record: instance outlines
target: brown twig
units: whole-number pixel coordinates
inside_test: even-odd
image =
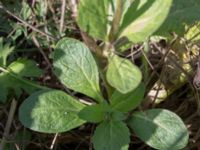
[[[33,35],[32,38],[33,42],[35,45],[39,50],[45,60],[48,65],[46,69],[52,68],[50,67],[52,66],[49,60],[41,47],[36,37]]]
[[[72,13],[72,17],[75,18],[77,17],[77,1],[75,0],[69,0],[70,5]]]
[[[62,0],[61,12],[60,25],[60,29],[59,27],[60,34],[62,34],[64,25],[65,14],[66,6],[66,0]]]
[[[8,117],[5,128],[3,135],[3,136],[0,146],[0,150],[4,150],[5,142],[5,141],[9,135],[10,130],[13,119],[17,105],[17,101],[14,99],[13,98],[10,109],[8,116]]]

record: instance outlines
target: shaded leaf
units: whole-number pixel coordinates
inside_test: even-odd
[[[109,84],[115,88],[120,92],[125,94],[126,93],[133,91],[139,84],[141,82],[142,76],[140,69],[129,61],[128,59],[121,58],[116,55],[114,55],[110,58],[109,59],[109,63],[106,75],[107,80]]]
[[[112,109],[112,107],[105,102],[102,102],[102,103],[89,106],[87,106],[83,109],[80,111],[79,116],[82,119],[87,121],[88,122],[97,123],[108,120],[108,121],[110,120],[117,121],[121,121],[125,119],[125,115],[123,113]]]
[[[136,89],[128,93],[124,94],[121,93],[117,91],[115,91],[111,97],[110,102],[112,108],[122,112],[127,112],[134,109],[138,106],[139,106],[139,105],[143,99],[145,90],[145,88],[144,84],[140,84]]]
[[[103,99],[101,95],[99,84],[99,75],[96,63],[89,49],[81,42],[77,40],[69,38],[65,38],[61,40],[57,43],[57,45],[54,54],[53,62],[55,70],[54,72],[61,82],[66,86],[71,89],[89,96],[93,98],[98,101],[102,101]]]
[[[42,74],[42,70],[41,70],[37,67],[35,62],[31,60],[23,59],[18,59],[18,60],[12,63],[8,66],[8,70],[4,69],[4,72],[1,72],[0,75],[0,102],[6,102],[7,98],[9,93],[18,97],[21,93],[23,88],[26,92],[30,94],[35,91],[42,88],[43,87],[36,84],[35,84],[31,81],[24,78],[22,77],[37,77],[41,75]]]
[[[108,15],[109,1],[110,0],[82,0],[79,2],[78,9],[78,17],[77,22],[80,28],[84,31],[88,33],[93,37],[96,38],[104,40],[108,39],[107,38]]]
[[[105,119],[106,113],[110,112],[108,111],[112,111],[111,110],[110,106],[106,103],[99,103],[101,104],[90,105],[92,106],[87,106],[82,110],[80,111],[79,116],[82,119],[87,121],[88,122],[97,123],[102,121]]]
[[[98,125],[92,138],[92,141],[94,145],[95,150],[128,150],[130,139],[130,133],[128,128],[125,123],[124,123],[120,121],[105,121],[107,122],[103,122],[99,125]]]
[[[14,136],[13,134],[10,140],[16,141],[16,143],[12,143],[13,142],[9,143],[6,143],[5,147],[4,145],[4,150],[15,150],[16,148],[16,144],[18,145],[18,148],[22,149],[22,150],[27,148],[30,143],[31,139],[31,134],[32,134],[31,132],[27,130],[22,130],[24,131],[18,131]]]
[[[84,105],[82,104],[72,97],[61,91],[55,90],[43,90],[33,94],[25,100],[22,104],[19,109],[19,118],[21,122],[24,126],[33,130],[36,131],[48,133],[55,133],[68,131],[81,125],[85,122],[79,118],[77,114],[80,110],[84,108]]]
[[[174,113],[167,110],[161,109],[153,109],[143,112],[138,112],[134,113],[132,117],[128,123],[131,128],[140,139],[150,146],[156,149],[169,150],[177,150],[182,149],[187,145],[188,141],[188,132],[186,127],[181,119]]]
[[[173,3],[172,7],[166,19],[162,25],[155,34],[162,35],[169,35],[169,33],[174,31],[179,34],[183,34],[185,32],[183,32],[185,28],[185,24],[190,25],[194,23],[195,21],[199,21],[200,19],[200,14],[199,16],[200,11],[199,6],[200,8],[200,0],[189,0],[185,1],[181,0],[174,0]]]

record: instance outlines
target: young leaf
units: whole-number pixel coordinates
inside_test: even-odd
[[[108,22],[108,14],[109,0],[82,0],[79,2],[78,9],[78,15],[77,22],[80,28],[84,31],[88,33],[93,37],[96,38],[103,40],[106,40],[107,38],[107,30]]]
[[[72,97],[61,91],[55,90],[43,90],[37,92],[33,94],[25,100],[22,104],[19,109],[19,118],[21,122],[24,126],[33,130],[36,131],[48,133],[55,133],[68,131],[81,125],[85,122],[79,118],[77,114],[80,110],[84,108],[84,105]]]
[[[22,19],[26,20],[30,17],[32,12],[31,13],[31,9],[28,3],[24,1],[22,3],[21,15],[19,15],[23,18]]]
[[[64,38],[58,42],[54,53],[53,63],[54,65],[55,71],[54,71],[56,75],[63,84],[69,88],[89,96],[93,98],[98,101],[102,101],[103,99],[100,92],[98,71],[96,63],[89,49],[81,42],[77,40],[69,38]]]
[[[7,58],[10,54],[11,53],[13,52],[14,48],[15,47],[10,47],[10,45],[9,44],[5,44],[4,46],[3,42],[3,38],[0,38],[0,66],[5,67],[6,67],[7,63]]]
[[[146,40],[148,36],[152,34],[158,29],[165,19],[166,18],[171,6],[172,0],[134,0],[130,6],[129,7],[124,15],[120,29],[121,37],[127,37],[129,41],[136,42],[142,42]]]
[[[111,111],[111,110],[110,106],[106,103],[99,103],[101,104],[97,104],[85,107],[84,109],[80,111],[79,116],[82,119],[87,121],[88,122],[97,123],[103,121],[105,118],[106,113],[110,111]]]
[[[79,117],[82,119],[88,121],[86,122],[98,123],[106,120],[110,120],[121,121],[125,119],[125,115],[123,113],[112,109],[108,103],[104,102],[102,102],[102,103],[89,106],[87,106],[79,112]]]
[[[110,102],[112,108],[119,111],[123,112],[127,112],[134,109],[140,104],[143,99],[145,90],[145,88],[144,84],[140,84],[136,89],[128,93],[124,94],[121,93],[117,91],[115,91],[111,97]]]
[[[130,133],[128,128],[125,123],[124,123],[120,121],[107,121],[103,122],[99,125],[97,127],[93,136],[92,141],[94,145],[95,150],[128,150],[128,148],[130,140]]]
[[[173,3],[172,7],[166,19],[162,25],[155,34],[160,35],[166,35],[166,32],[168,36],[170,32],[174,32],[174,31],[179,34],[183,33],[183,32],[185,28],[185,24],[190,25],[194,23],[195,21],[199,21],[200,19],[200,11],[199,6],[200,8],[200,0],[189,0],[185,1],[181,0],[174,0]]]
[[[43,71],[37,67],[37,63],[34,61],[22,58],[21,58],[16,61],[10,64],[8,68],[9,69],[13,72],[19,75],[19,76],[26,77],[38,77],[42,75],[43,73]]]
[[[115,55],[110,58],[109,59],[109,63],[106,75],[107,80],[109,84],[115,88],[120,92],[124,94],[132,91],[138,86],[141,81],[142,77],[141,72],[138,67],[133,64],[128,60],[123,58],[121,58],[116,55]]]
[[[156,149],[169,150],[177,150],[182,149],[187,145],[188,139],[188,132],[186,127],[180,118],[175,114],[174,113],[167,110],[161,109],[151,109],[153,110],[148,110],[144,112],[138,112],[134,113],[132,117],[128,123],[131,128],[140,139],[150,146]]]

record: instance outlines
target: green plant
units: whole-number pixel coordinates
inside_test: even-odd
[[[198,1],[183,2],[179,0],[174,1],[170,0],[129,0],[125,1],[119,0],[81,0],[78,7],[78,13],[77,22],[82,31],[87,46],[80,41],[70,38],[64,38],[57,42],[53,55],[53,60],[54,72],[61,82],[64,85],[70,89],[86,95],[92,98],[95,102],[88,106],[82,103],[77,99],[69,95],[62,91],[50,89],[46,90],[42,90],[32,94],[21,105],[19,111],[19,116],[20,120],[24,126],[36,131],[48,133],[55,133],[68,131],[81,125],[87,122],[95,123],[99,123],[92,138],[95,150],[101,150],[105,149],[112,150],[123,150],[127,149],[130,141],[130,131],[128,125],[140,139],[150,146],[156,149],[168,150],[171,149],[176,150],[184,148],[187,144],[188,140],[188,131],[181,119],[174,113],[164,109],[152,109],[144,111],[137,111],[131,112],[139,106],[143,99],[145,91],[145,87],[142,82],[142,74],[139,68],[129,60],[118,56],[115,52],[122,51],[131,44],[146,41],[152,34],[165,35],[170,31],[175,31],[179,32],[184,28],[183,22],[189,24],[199,19],[199,16],[193,15],[194,11],[199,11],[198,7],[192,5]],[[103,85],[107,92],[102,94],[99,82],[101,76]],[[186,19],[180,17],[179,10],[186,12],[190,11],[186,15]],[[95,39],[103,41],[100,45],[96,44]],[[89,51],[91,50],[94,55]]]
[[[12,62],[8,61],[8,56],[14,51],[14,47],[12,47],[8,44],[4,44],[3,42],[3,38],[0,38],[0,87],[0,102],[1,102],[5,103],[8,98],[13,96],[18,98],[21,94],[23,89],[24,90],[30,94],[34,92],[39,89],[45,89],[45,87],[40,86],[32,81],[31,81],[25,78],[30,78],[39,77],[43,72],[42,70],[38,68],[36,62],[33,61],[26,58],[18,58],[17,60],[13,61]]]

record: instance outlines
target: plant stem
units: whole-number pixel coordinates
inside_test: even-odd
[[[115,12],[113,20],[111,29],[109,35],[109,39],[111,43],[115,41],[117,36],[118,30],[119,32],[120,23],[123,11],[123,4],[122,0],[117,0],[117,4],[116,8],[117,7]]]
[[[5,141],[6,139],[9,135],[10,130],[13,119],[17,105],[17,101],[14,99],[13,98],[9,112],[8,118],[6,123],[5,130],[4,131],[2,140],[0,146],[0,150],[3,150],[5,145]]]
[[[5,69],[1,67],[0,66],[0,71],[5,72],[3,73],[7,73],[14,78],[22,82],[31,86],[39,89],[43,89],[47,90],[50,88],[43,86],[39,86],[41,85],[36,84],[24,79],[16,74],[12,73],[12,72]]]

